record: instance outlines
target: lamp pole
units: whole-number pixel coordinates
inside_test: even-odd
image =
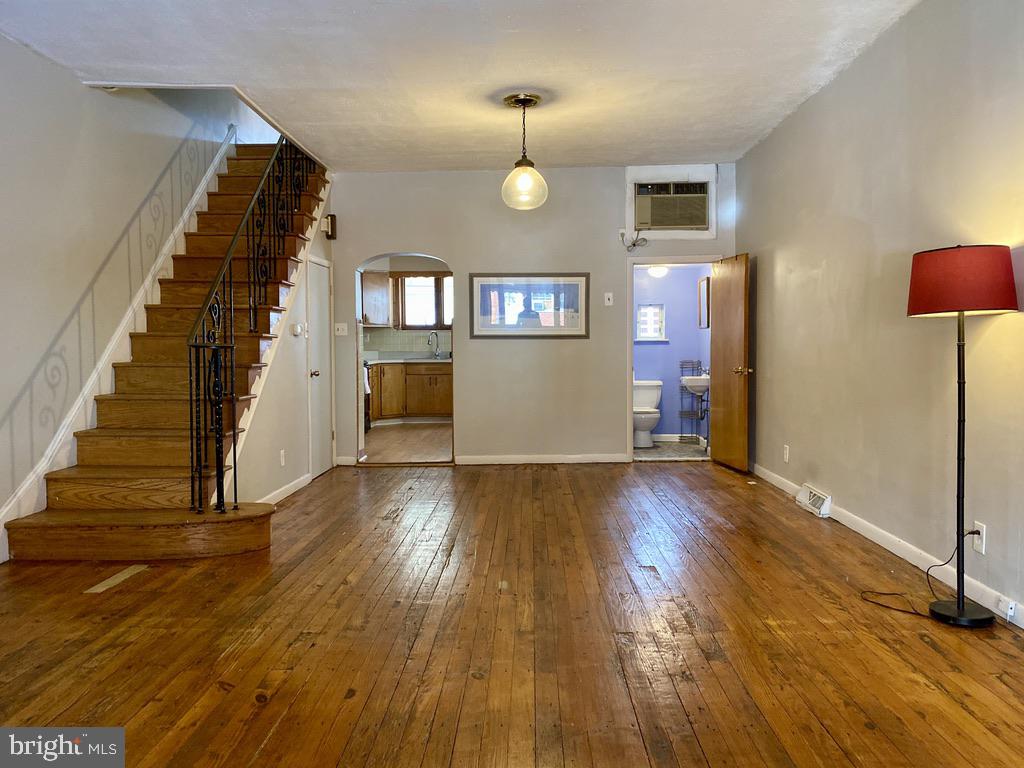
[[[965,340],[965,312],[960,310],[957,317],[958,332],[957,349],[957,395],[958,401],[957,446],[956,530],[957,542],[956,554],[957,588],[956,606],[958,615],[963,615],[965,606],[964,582],[965,576],[965,440],[966,409]]]
[[[972,628],[989,626],[994,620],[994,615],[984,607],[965,601],[965,505],[966,367],[965,312],[961,310],[957,315],[957,456],[956,481],[956,601],[938,600],[929,605],[929,612],[932,617],[945,623]]]

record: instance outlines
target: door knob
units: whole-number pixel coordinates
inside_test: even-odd
[[[753,373],[755,369],[739,366],[732,369],[732,373],[741,375],[745,375]]]
[[[318,370],[314,370],[310,372],[310,376],[313,377],[319,377],[320,375],[320,371]]]

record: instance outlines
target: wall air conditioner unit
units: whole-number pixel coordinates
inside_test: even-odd
[[[828,518],[830,515],[832,500],[831,496],[807,484],[803,484],[800,489],[796,497],[796,501],[799,506],[822,518]]]
[[[636,230],[678,230],[707,231],[709,227],[709,182],[658,182],[656,183],[638,183],[634,185],[635,224]]]

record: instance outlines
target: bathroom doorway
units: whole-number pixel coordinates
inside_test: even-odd
[[[455,309],[455,294],[451,270],[443,260],[422,253],[383,254],[367,260],[356,270],[357,346],[357,392],[363,392],[357,400],[358,463],[363,466],[450,464],[453,460],[453,425],[454,421],[452,323]]]
[[[710,294],[713,256],[705,260],[651,261],[633,258],[628,265],[629,367],[630,408],[628,427],[633,461],[709,461],[709,431],[711,407],[710,368],[711,351]]]

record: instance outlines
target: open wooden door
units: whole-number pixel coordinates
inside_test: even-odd
[[[710,451],[712,460],[744,472],[748,471],[749,444],[748,403],[752,370],[749,366],[749,259],[747,254],[741,254],[712,264],[711,301],[711,324]]]

